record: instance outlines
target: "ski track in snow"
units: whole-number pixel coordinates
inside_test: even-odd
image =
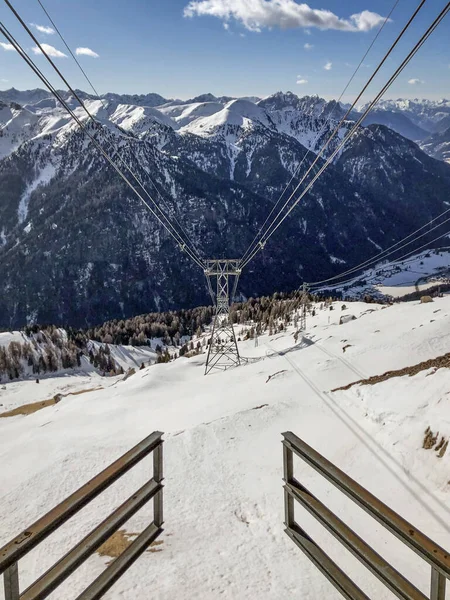
[[[93,372],[42,380],[39,386],[30,381],[9,383],[0,388],[0,404],[23,403],[51,397],[62,385],[66,391],[103,385],[104,389],[65,398],[56,405],[25,417],[0,419],[0,515],[0,546],[152,431],[164,431],[165,523],[159,552],[145,553],[105,596],[105,600],[168,599],[270,599],[291,598],[337,600],[341,597],[284,533],[281,432],[293,431],[441,545],[450,548],[450,452],[438,460],[433,450],[422,450],[423,433],[427,426],[450,436],[449,396],[450,370],[393,379],[374,386],[358,386],[331,394],[330,390],[367,376],[411,365],[447,352],[450,342],[450,296],[422,305],[416,302],[387,307],[359,302],[348,304],[344,313],[338,301],[332,311],[317,309],[316,317],[308,317],[303,340],[295,344],[292,326],[276,336],[263,335],[257,348],[252,340],[239,343],[245,357],[261,359],[238,369],[203,376],[205,355],[145,368],[123,382],[120,377],[101,378]],[[429,566],[303,463],[295,461],[295,476],[425,593],[429,586]],[[61,528],[20,563],[22,590],[146,480],[151,472],[151,458],[143,462]],[[299,506],[295,518],[372,599],[392,598],[391,594]],[[105,567],[107,559],[94,555],[50,598],[70,600]],[[149,504],[124,526],[128,532],[140,532],[151,519],[152,509]],[[358,319],[338,326],[340,315],[352,312]],[[283,375],[267,381],[269,376],[281,370]]]

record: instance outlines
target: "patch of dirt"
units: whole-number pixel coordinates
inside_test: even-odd
[[[99,387],[86,389],[75,392],[71,392],[66,394],[56,394],[53,398],[46,400],[23,405],[14,409],[0,413],[0,418],[11,417],[21,415],[29,415],[49,406],[52,406],[60,402],[64,397],[71,396],[77,396],[86,393],[100,390],[105,388]]]
[[[116,532],[101,546],[97,549],[97,553],[101,556],[105,556],[113,559],[117,558],[132,544],[134,540],[139,534],[135,533],[130,533],[123,529]],[[147,551],[152,553],[161,552],[163,548],[159,548],[164,542],[161,540],[157,540],[152,543]],[[110,564],[112,560],[107,563]]]
[[[425,370],[433,368],[437,369],[444,368],[450,368],[450,353],[447,354],[398,370],[389,371],[381,375],[373,376],[366,379],[359,380],[344,386],[331,390],[332,392],[349,389],[355,385],[372,385],[397,377],[401,377],[407,375],[411,377]]]
[[[352,345],[350,344],[345,345],[342,349],[343,351],[344,354],[348,348],[352,347]]]

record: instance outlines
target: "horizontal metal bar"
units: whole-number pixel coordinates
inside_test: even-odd
[[[50,569],[20,595],[20,600],[42,600],[47,597],[66,579],[96,550],[133,515],[161,490],[163,486],[152,479],[117,509]]]
[[[294,526],[285,530],[285,532],[291,539],[306,555],[311,561],[343,596],[348,600],[370,600],[370,598],[357,586],[351,580],[307,534],[296,524]]]
[[[286,491],[297,501],[332,534],[363,564],[399,598],[403,600],[428,600],[426,596],[406,579],[383,558],[377,553],[330,510],[326,507],[303,486],[298,482],[284,485]]]
[[[450,579],[450,554],[386,505],[342,471],[291,432],[282,433],[284,437],[283,443],[308,464],[334,485],[420,556],[445,576]]]
[[[97,600],[101,598],[128,569],[161,533],[163,529],[158,527],[153,523],[143,531],[136,539],[87,589],[76,598],[76,600]],[[146,593],[145,597],[149,597]]]
[[[44,516],[39,519],[10,542],[0,549],[0,574],[4,572],[8,567],[25,555],[92,500],[155,449],[161,442],[162,432],[154,432],[121,457]]]

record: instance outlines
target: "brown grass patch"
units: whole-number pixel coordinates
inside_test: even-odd
[[[442,458],[445,454],[449,444],[449,440],[442,436],[438,443],[439,433],[438,431],[435,435],[429,426],[428,426],[424,433],[423,448],[429,450],[434,449],[438,458]]]
[[[424,433],[424,438],[422,447],[425,449],[431,449],[436,445],[439,434],[439,432],[435,433],[434,435],[430,427],[428,426]],[[439,450],[440,448],[442,446],[439,446]]]
[[[137,533],[129,533],[123,529],[114,533],[96,552],[101,556],[105,556],[114,559],[120,556],[133,542],[138,535]],[[157,547],[165,543],[161,540],[157,540],[152,543],[147,551],[153,553],[160,552],[163,550]],[[107,563],[110,564],[111,560]]]
[[[21,406],[6,412],[0,413],[0,418],[11,417],[21,415],[27,415],[32,414],[40,410],[49,406],[55,405],[59,400],[55,397],[51,399],[39,402],[32,403]]]
[[[130,546],[134,539],[138,534],[134,533],[128,533],[124,530],[119,530],[112,535],[104,544],[97,549],[97,553],[101,556],[106,556],[110,558],[114,559],[118,557]]]
[[[389,371],[383,374],[356,381],[347,385],[331,390],[333,392],[343,390],[347,390],[354,386],[359,384],[364,385],[372,385],[397,377],[401,377],[407,375],[411,377],[425,370],[432,368],[438,369],[443,368],[450,368],[450,353],[446,354],[402,369]]]
[[[105,388],[99,387],[86,389],[75,392],[71,392],[66,394],[56,394],[53,398],[46,400],[23,405],[14,409],[0,413],[0,418],[14,417],[20,415],[27,415],[32,414],[44,408],[55,405],[65,397],[70,396],[75,396],[94,391],[100,390]]]

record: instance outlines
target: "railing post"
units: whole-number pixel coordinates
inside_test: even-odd
[[[163,479],[163,444],[162,441],[153,452],[153,478],[157,483],[161,483]],[[153,501],[154,505],[154,522],[156,526],[161,527],[163,523],[163,490],[161,489],[155,496]]]
[[[4,573],[4,586],[5,600],[20,600],[19,585],[18,565],[17,562],[9,567]]]
[[[446,590],[446,578],[438,571],[434,567],[431,570],[431,591],[430,600],[445,600]]]
[[[283,442],[283,478],[286,484],[292,481],[293,475],[293,452]],[[294,519],[294,500],[289,493],[285,489],[284,493],[285,509],[285,524],[287,528],[293,527]]]

